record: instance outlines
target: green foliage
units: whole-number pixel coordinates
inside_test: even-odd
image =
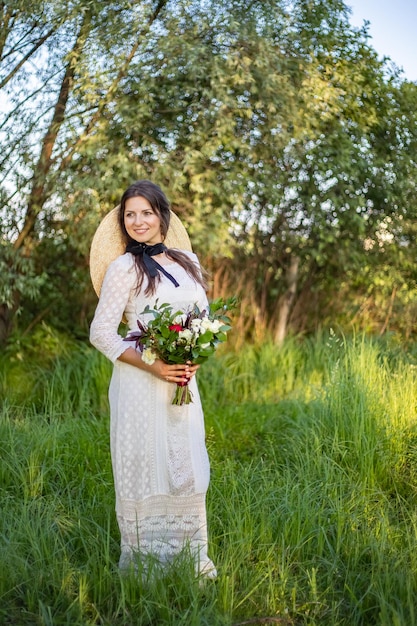
[[[0,476],[1,520],[0,619],[6,624],[137,625],[236,625],[246,621],[319,626],[414,626],[417,622],[415,607],[417,572],[416,548],[417,434],[415,415],[417,362],[415,349],[405,353],[398,344],[358,337],[345,338],[331,331],[306,342],[290,340],[280,352],[271,344],[231,355],[222,353],[199,369],[199,382],[206,416],[208,445],[212,471],[208,508],[211,554],[219,569],[219,580],[200,587],[185,553],[164,576],[146,583],[132,574],[121,576],[117,569],[119,539],[114,511],[112,476],[109,454],[107,388],[111,365],[95,351],[72,346],[51,363],[24,360],[15,363],[1,362],[4,381],[20,367],[22,380],[32,368],[36,372],[25,395],[13,395],[14,387],[7,383],[2,387]]]
[[[388,318],[403,333],[402,316],[414,317],[415,180],[417,87],[379,60],[369,41],[368,29],[351,27],[347,5],[340,0],[323,1],[243,0],[131,2],[55,2],[3,2],[0,43],[0,65],[4,79],[0,87],[7,103],[0,120],[2,149],[0,190],[2,237],[23,253],[8,264],[1,302],[11,310],[24,309],[20,327],[27,328],[38,318],[83,337],[95,303],[88,277],[88,252],[93,233],[101,217],[118,203],[123,189],[136,178],[147,177],[162,185],[189,230],[196,251],[222,281],[213,286],[211,296],[225,295],[228,282],[246,298],[242,325],[244,338],[282,329],[291,268],[298,262],[288,314],[293,332],[316,331],[322,320],[335,319],[346,327],[352,322],[385,332],[388,317],[379,317],[379,302],[394,292],[397,298]],[[0,343],[9,339],[0,326]],[[412,334],[412,324],[407,323],[405,332]]]
[[[46,278],[46,274],[36,274],[33,260],[22,255],[19,251],[15,251],[9,242],[0,239],[0,273],[1,277],[0,288],[0,302],[10,309],[13,309],[20,298],[25,295],[29,301],[35,299],[39,294],[41,288],[45,282]]]

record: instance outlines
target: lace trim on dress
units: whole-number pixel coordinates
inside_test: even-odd
[[[152,517],[170,515],[178,516],[196,515],[205,518],[205,494],[195,494],[188,496],[175,496],[160,494],[143,499],[139,502],[137,501],[118,498],[116,505],[116,510],[118,515],[124,518],[134,521]]]
[[[134,563],[136,555],[149,556],[156,558],[160,565],[165,565],[171,561],[185,549],[189,550],[194,559],[196,574],[215,579],[217,573],[213,564],[207,554],[207,529],[205,523],[202,524],[200,515],[167,515],[146,518],[140,521],[133,521],[118,517],[118,522],[121,533],[121,552],[119,567],[124,570]]]
[[[205,511],[205,496],[201,494],[185,497],[161,495],[147,498],[142,502],[123,501],[119,503],[117,514],[119,526],[121,533],[121,544],[123,553],[136,550],[144,554],[154,554],[162,564],[179,553],[188,545],[195,556],[207,561],[207,531]]]

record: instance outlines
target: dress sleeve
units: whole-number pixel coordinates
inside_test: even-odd
[[[119,326],[121,321],[132,290],[136,283],[136,272],[129,255],[123,255],[110,264],[103,281],[99,301],[90,329],[90,342],[110,360],[114,363],[117,359],[129,346],[118,332]]]

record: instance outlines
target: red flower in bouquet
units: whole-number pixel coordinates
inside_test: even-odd
[[[132,332],[126,337],[126,341],[135,340],[136,348],[142,352],[142,360],[150,365],[158,358],[167,363],[178,364],[189,362],[196,364],[202,363],[214,353],[220,343],[226,341],[227,333],[231,328],[230,319],[225,313],[236,307],[236,298],[230,298],[225,301],[221,298],[211,302],[208,309],[201,310],[195,305],[186,312],[173,310],[172,306],[166,303],[159,305],[157,300],[153,309],[147,306],[140,315],[152,315],[151,319],[146,324],[138,320],[138,331]],[[192,397],[187,382],[178,383],[172,404],[181,405],[192,402]]]

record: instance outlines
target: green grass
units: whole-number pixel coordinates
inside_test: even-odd
[[[117,570],[119,537],[114,512],[114,497],[109,451],[107,389],[111,365],[93,349],[68,347],[54,359],[4,360],[1,367],[0,388],[3,399],[0,418],[0,623],[10,625],[208,625],[269,624],[331,626],[417,626],[417,369],[412,352],[405,353],[397,346],[361,337],[346,339],[324,335],[301,342],[290,338],[281,350],[269,343],[259,347],[248,346],[238,354],[223,353],[200,368],[199,380],[205,411],[212,472],[208,508],[211,554],[219,570],[218,580],[201,587],[193,577],[191,565],[185,554],[164,576],[146,585],[133,575],[122,577]]]

